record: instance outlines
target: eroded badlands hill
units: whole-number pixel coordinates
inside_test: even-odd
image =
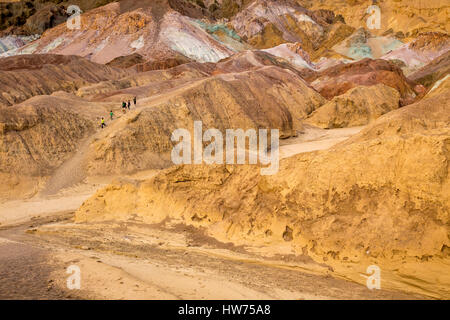
[[[170,164],[170,152],[175,144],[170,141],[171,133],[178,128],[185,128],[192,132],[194,121],[202,121],[205,128],[215,128],[223,132],[227,129],[243,129],[258,128],[279,129],[281,138],[296,136],[298,131],[302,129],[302,119],[325,102],[325,99],[312,89],[299,77],[293,73],[276,67],[262,67],[256,70],[219,75],[194,81],[188,85],[176,87],[166,92],[164,98],[150,98],[142,101],[143,107],[120,120],[105,131],[91,147],[91,158],[88,170],[93,174],[126,173]]]
[[[414,36],[421,32],[436,31],[449,32],[448,17],[449,3],[444,0],[432,0],[428,1],[414,0],[382,0],[374,2],[371,0],[335,0],[331,1],[299,0],[299,3],[310,9],[327,9],[332,11],[345,17],[347,23],[355,28],[366,27],[367,20],[371,14],[367,12],[369,7],[374,4],[380,7],[381,11],[381,29],[377,32],[381,33],[400,32],[401,36],[408,37]]]
[[[81,16],[81,29],[71,30],[63,23],[45,31],[39,39],[23,46],[34,38],[18,37],[13,29],[0,38],[0,46],[4,56],[27,53],[52,53],[82,56],[99,63],[126,61],[141,65],[140,70],[149,70],[172,67],[191,60],[199,62],[215,62],[239,52],[250,49],[265,49],[272,54],[285,58],[298,67],[321,70],[325,67],[367,58],[391,60],[399,64],[405,73],[410,74],[449,50],[450,45],[446,31],[434,24],[435,20],[405,35],[401,29],[405,26],[401,24],[387,29],[385,19],[382,23],[382,31],[370,29],[364,24],[346,23],[354,18],[354,12],[346,11],[341,14],[336,10],[325,9],[330,4],[326,1],[318,6],[303,1],[285,0],[281,1],[267,0],[209,2],[181,0],[161,0],[153,1],[123,0],[83,12]],[[448,10],[447,4],[436,1],[429,7],[416,9],[414,0],[414,15],[426,20],[432,14]],[[396,12],[400,13],[409,2],[384,1],[380,3],[383,20]],[[368,1],[356,1],[357,10],[369,7]],[[141,56],[143,61],[131,62],[136,55]],[[80,3],[87,8],[97,7],[99,3],[89,5]],[[390,5],[403,8],[390,11]],[[67,6],[63,3],[57,6]]]
[[[34,96],[49,94],[61,90],[69,92],[75,92],[81,87],[101,81],[117,79],[134,73],[131,71],[126,71],[109,67],[91,62],[76,56],[46,55],[38,55],[24,55],[0,59],[0,75],[1,79],[0,88],[1,92],[0,97],[0,106],[10,106],[14,104],[22,102]]]
[[[71,156],[78,147],[82,139],[95,131],[96,121],[105,111],[95,107],[91,104],[72,95],[61,92],[50,96],[40,96],[32,98],[23,103],[8,107],[0,106],[0,174],[2,181],[0,192],[2,199],[32,196],[42,187],[41,183],[58,167]]]
[[[414,100],[416,94],[404,75],[400,68],[391,62],[379,59],[373,60],[367,58],[360,61],[348,64],[342,64],[324,70],[310,77],[311,85],[319,92],[328,99],[338,96],[359,85],[369,86],[381,83],[396,89],[399,93],[402,100],[403,105],[407,104]]]
[[[450,92],[446,92],[391,112],[381,117],[352,139],[328,150],[302,154],[283,160],[278,174],[271,176],[260,176],[256,166],[179,166],[168,169],[150,180],[139,183],[128,182],[116,183],[99,191],[76,212],[77,222],[125,219],[131,215],[138,215],[148,222],[158,222],[170,218],[190,225],[206,227],[210,235],[222,240],[242,244],[274,245],[280,242],[289,242],[295,252],[311,255],[320,260],[349,261],[358,262],[368,258],[381,264],[401,263],[401,259],[448,259],[450,245],[449,240],[449,150],[450,116],[448,100]]]
[[[50,96],[41,95],[12,106],[1,107],[2,164],[0,169],[7,177],[4,190],[10,195],[37,192],[64,162],[75,156],[76,149],[81,159],[76,169],[84,172],[81,176],[125,174],[147,169],[165,167],[171,164],[169,154],[174,145],[170,138],[173,131],[178,128],[192,129],[193,121],[203,121],[205,127],[216,128],[223,131],[229,128],[279,128],[281,138],[296,136],[302,129],[302,120],[327,101],[322,96],[311,88],[294,68],[280,68],[289,65],[283,62],[278,67],[276,58],[267,54],[248,52],[215,65],[204,65],[195,63],[166,70],[134,74],[118,80],[107,80],[91,86],[87,80],[98,79],[111,78],[124,72],[98,65],[78,57],[33,55],[8,58],[4,66],[10,73],[17,72],[16,67],[34,57],[48,63],[42,69],[39,63],[35,69],[23,70],[28,75],[40,72],[45,82],[29,76],[21,92],[28,88],[30,97],[44,88],[48,93],[61,89],[72,91],[78,95],[58,93]],[[77,66],[87,65],[93,72],[81,72],[86,80],[80,79],[80,83],[67,81],[66,87],[50,87],[54,83],[61,85],[60,77],[71,77],[70,63],[62,67],[56,76],[48,70],[57,70],[58,61],[78,61]],[[125,115],[120,109],[121,102],[132,98],[138,96],[139,104]],[[94,135],[98,128],[101,116],[106,117],[112,109],[116,114],[114,122],[108,119],[108,127]],[[20,186],[27,178],[32,186]],[[87,145],[83,143],[89,134]],[[7,163],[15,163],[11,168]],[[80,88],[74,92],[79,84]]]
[[[245,44],[241,43],[229,29],[229,34],[224,34],[224,41],[218,41],[205,30],[208,26],[200,21],[183,15],[177,11],[172,9],[169,1],[164,0],[150,1],[139,1],[126,0],[115,2],[86,12],[81,17],[80,29],[69,30],[65,24],[61,24],[45,32],[39,40],[22,48],[19,52],[40,53],[76,54],[90,59],[95,62],[106,63],[118,57],[138,53],[148,59],[168,58],[180,52],[188,58],[203,62],[210,61],[215,62],[230,55],[238,49],[245,48]]]
[[[77,223],[141,217],[144,222],[172,221],[203,228],[213,238],[241,245],[255,245],[274,255],[284,252],[309,256],[349,277],[349,264],[377,264],[397,273],[400,280],[432,297],[449,297],[448,261],[449,257],[449,184],[448,173],[450,140],[448,4],[442,1],[380,0],[382,29],[370,31],[365,22],[370,1],[291,1],[257,0],[251,1],[125,0],[117,2],[75,2],[83,7],[81,30],[70,30],[60,20],[67,3],[49,4],[41,0],[14,24],[14,13],[0,39],[0,200],[57,197],[92,178],[115,183],[101,189],[80,207],[75,216]],[[175,143],[170,139],[174,129],[185,128],[192,134],[194,121],[202,121],[204,129],[279,129],[283,144],[297,151],[281,161],[278,174],[262,177],[259,165],[174,166],[169,155]],[[138,105],[124,112],[120,104],[136,97]],[[100,118],[106,118],[106,128],[100,129]],[[325,139],[338,131],[339,138]],[[326,131],[320,128],[345,128]]]
[[[380,117],[382,115],[398,108],[400,104],[400,94],[394,89],[383,84],[379,84],[375,86],[362,86],[351,89],[346,93],[342,95],[334,97],[331,101],[320,107],[311,114],[306,121],[319,127],[330,129],[333,128],[341,128],[345,127],[366,125]]]

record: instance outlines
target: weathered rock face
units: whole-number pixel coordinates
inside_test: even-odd
[[[231,17],[243,9],[246,5],[250,3],[255,0],[169,0],[171,7],[176,10],[185,15],[195,18],[201,18],[206,17],[218,19]]]
[[[29,98],[38,95],[50,94],[53,92],[61,90],[69,92],[74,92],[83,86],[101,81],[116,79],[134,73],[131,71],[125,71],[94,63],[82,58],[75,56],[47,55],[21,55],[0,59],[0,76],[2,80],[0,84],[0,106],[9,106],[24,101]]]
[[[46,174],[61,163],[61,160],[76,148],[78,140],[85,135],[88,131],[93,129],[92,122],[85,120],[79,113],[82,106],[72,109],[76,105],[73,101],[62,98],[45,96],[33,98],[23,104],[19,104],[12,107],[4,107],[0,108],[1,142],[0,171],[10,173],[28,175]]]
[[[315,257],[358,262],[368,256],[378,263],[409,257],[448,257],[449,237],[449,210],[450,202],[448,169],[450,156],[449,150],[450,118],[448,101],[450,94],[446,93],[408,106],[384,115],[351,140],[325,151],[302,154],[283,160],[278,174],[271,176],[260,176],[256,166],[180,166],[168,169],[148,181],[138,184],[126,182],[115,184],[101,190],[76,212],[77,222],[127,218],[129,214],[137,214],[149,222],[160,222],[168,217],[191,225],[207,227],[211,236],[241,244],[256,243],[262,245],[290,241],[294,252],[310,254]]]
[[[172,9],[170,3],[166,0],[144,1],[122,0],[88,11],[81,15],[80,22],[80,29],[69,29],[66,24],[61,24],[45,32],[40,39],[20,49],[16,53],[53,53],[70,55],[74,54],[85,57],[95,62],[106,63],[118,57],[139,54],[147,60],[153,59],[157,61],[170,58],[176,58],[181,54],[186,58],[202,62],[216,62],[230,55],[235,52],[246,48],[246,44],[242,43],[237,35],[222,25],[209,24],[183,15]]]
[[[435,31],[448,32],[446,25],[446,3],[442,0],[434,0],[426,2],[415,0],[404,0],[398,1],[388,0],[376,4],[382,9],[380,34],[389,31],[403,34],[403,36],[409,37],[425,31]],[[344,18],[353,28],[366,27],[365,23],[368,17],[366,10],[371,5],[373,1],[351,1],[347,0],[327,1],[304,1],[276,1],[279,3],[297,7],[299,2],[302,6],[310,9],[313,19],[321,23],[328,23],[343,22]],[[0,9],[3,23],[0,27],[1,29],[11,26],[22,26],[40,10],[50,5],[60,9],[65,8],[70,4],[79,5],[84,12],[91,9],[113,2],[112,0],[75,0],[71,1],[47,0],[36,0],[25,4],[26,0],[9,3],[1,2]],[[255,0],[168,0],[168,6],[184,15],[197,19],[206,17],[215,19],[232,18],[248,7]],[[141,5],[144,1],[129,2],[126,7]],[[391,19],[394,14],[397,19]]]
[[[175,87],[183,85],[188,85],[191,81],[209,77],[215,69],[215,64],[202,64],[194,62],[180,65],[174,68],[141,72],[118,80],[104,81],[78,89],[76,94],[80,97],[94,101],[113,101],[120,103],[125,99],[131,99],[136,96],[142,99],[158,94],[162,94]],[[136,68],[141,67],[138,64]]]
[[[436,82],[425,96],[426,97],[430,97],[439,95],[445,92],[446,91],[450,90],[450,75],[447,74],[444,78],[441,79]]]
[[[29,36],[17,35],[19,36],[13,35],[7,35],[9,36],[1,37],[0,40],[0,54],[4,54],[7,52],[14,52],[19,48],[24,46],[28,43],[38,38],[38,36]]]
[[[344,144],[350,144],[358,141],[362,142],[378,138],[385,138],[396,135],[403,136],[413,135],[428,131],[432,132],[446,129],[449,125],[450,115],[448,112],[450,106],[447,99],[450,93],[450,90],[442,90],[436,94],[420,101],[414,104],[386,114],[381,117],[358,135],[347,140]]]
[[[283,58],[280,58],[272,54],[268,51],[244,51],[234,55],[232,57],[221,60],[218,64],[213,65],[212,74],[240,72],[265,66],[274,66],[289,70],[303,78],[309,73],[309,69],[299,68],[289,62]]]
[[[169,69],[177,66],[183,64],[190,62],[191,60],[181,55],[166,58],[156,59],[151,59],[147,61],[144,57],[139,54],[135,53],[130,55],[118,57],[107,63],[106,65],[118,68],[127,69],[132,67],[136,70],[140,72],[144,72],[154,70],[160,70]]]
[[[129,173],[134,171],[170,165],[170,152],[176,143],[170,141],[172,132],[179,128],[184,128],[192,132],[194,121],[202,121],[205,130],[215,128],[224,133],[226,129],[255,129],[260,128],[279,129],[281,138],[297,135],[297,131],[302,129],[301,120],[318,107],[324,103],[325,99],[312,89],[297,75],[289,71],[275,67],[261,67],[261,68],[246,72],[223,74],[195,81],[172,89],[165,92],[166,99],[149,99],[142,108],[122,118],[104,131],[101,137],[91,145],[88,171],[93,174]]]
[[[264,50],[264,51],[287,60],[294,66],[298,68],[304,68],[313,69],[314,67],[311,61],[309,54],[302,49],[301,44],[297,43],[285,43],[287,44],[282,44],[273,48],[268,49]]]
[[[354,29],[346,25],[342,16],[336,16],[332,11],[326,10],[309,11],[294,1],[287,1],[258,0],[251,3],[232,18],[230,23],[239,36],[246,41],[252,46],[259,49],[266,49],[278,46],[284,43],[299,43],[302,49],[315,59],[321,56],[334,45],[352,33]]]
[[[206,16],[211,18],[211,12],[206,8],[204,4],[200,6],[201,1],[200,0],[198,4],[196,0],[168,0],[169,3],[171,7],[179,12],[184,15],[192,18],[199,19]]]
[[[408,44],[408,47],[413,50],[418,51],[426,52],[427,51],[434,51],[438,56],[441,52],[449,50],[450,37],[447,33],[435,32],[426,32],[418,35],[416,39]]]
[[[58,93],[53,96],[41,96],[32,98],[23,103],[8,107],[0,106],[0,174],[2,181],[0,188],[0,195],[1,199],[29,196],[37,192],[42,182],[52,174],[54,170],[70,157],[79,145],[80,141],[88,134],[94,132],[94,122],[104,113],[101,109],[97,109],[90,103],[65,93]]]
[[[32,2],[28,2],[31,4],[29,6],[25,5],[23,1],[17,2],[10,1],[8,2],[4,2],[0,3],[0,30],[3,30],[7,28],[16,28],[25,24],[27,19],[35,13],[36,9]]]
[[[173,57],[157,59],[151,59],[143,63],[139,64],[136,66],[136,70],[140,72],[144,72],[154,70],[163,70],[168,69],[187,63],[191,61],[191,60],[187,58],[180,54],[178,55],[174,55]]]
[[[257,48],[267,48],[275,46],[285,42],[301,42],[304,46],[315,47],[317,48],[318,44],[324,33],[323,27],[310,17],[311,13],[291,1],[281,1],[257,0],[235,16],[231,23],[238,34],[245,39],[252,45]]]
[[[343,22],[337,21],[328,27],[328,33],[326,38],[321,44],[319,48],[315,51],[311,53],[311,57],[313,60],[317,60],[322,57],[327,58],[334,56],[339,56],[340,54],[333,50],[334,46],[348,38],[355,30],[355,29],[347,25]],[[349,59],[349,57],[345,56],[346,59]]]
[[[80,88],[77,92],[79,96],[96,100],[108,98],[113,96],[120,92],[125,94],[129,91],[133,91],[128,94],[132,97],[136,96],[145,97],[154,94],[161,94],[167,90],[183,84],[188,84],[189,81],[195,80],[221,74],[236,73],[257,69],[266,66],[274,66],[291,71],[303,79],[312,70],[306,69],[299,70],[285,60],[262,51],[245,51],[234,55],[217,63],[207,63],[189,62],[169,69],[161,68],[158,70],[146,71],[149,66],[150,61],[140,65],[136,65],[136,69],[143,72],[115,81],[108,81]],[[142,89],[144,88],[151,88],[150,92]]]
[[[47,4],[35,12],[32,16],[28,18],[24,26],[24,29],[26,33],[34,35],[35,34],[41,34],[48,29],[56,26],[67,21],[68,15],[64,7],[53,4]]]
[[[188,61],[217,62],[238,52],[254,48],[264,49],[293,63],[305,67],[302,60],[318,61],[317,69],[322,70],[333,65],[366,58],[381,58],[392,61],[401,67],[406,75],[414,72],[449,49],[448,36],[445,32],[425,32],[407,36],[400,32],[395,32],[392,28],[381,33],[374,30],[368,31],[366,26],[355,31],[354,27],[346,24],[343,16],[336,11],[326,10],[327,1],[318,6],[304,1],[285,0],[281,1],[267,0],[236,1],[232,0],[214,2],[199,0],[123,0],[97,8],[100,2],[90,4],[78,1],[85,13],[81,16],[81,30],[69,30],[64,23],[59,24],[67,2],[56,4],[41,0],[43,9],[29,18],[27,23],[39,33],[50,26],[57,26],[46,31],[39,40],[3,54],[10,55],[25,53],[51,53],[83,56],[97,63],[120,62],[129,66],[135,53],[142,56],[145,62],[138,64],[137,70],[144,71],[173,67]],[[281,46],[294,42],[298,48],[293,54]],[[4,47],[10,48],[10,39],[0,39],[0,43],[8,43]],[[443,4],[436,4],[438,9],[442,9]],[[365,4],[357,1],[356,6]],[[104,0],[102,4],[110,3]]]
[[[380,8],[380,29],[375,31],[380,35],[387,32],[395,33],[399,33],[406,37],[413,37],[422,32],[432,31],[449,32],[447,20],[448,14],[448,3],[444,0],[432,0],[428,1],[414,0],[386,0],[382,1],[362,0],[327,0],[323,1],[309,0],[300,0],[302,5],[311,10],[324,9],[331,10],[337,15],[342,15],[347,24],[355,28],[366,27],[368,18],[373,15],[373,10],[371,14],[367,12],[369,7],[375,4]]]
[[[69,5],[76,5],[80,7],[83,12],[102,6],[112,2],[116,2],[116,0],[73,0],[69,1],[59,0],[36,0],[32,1],[20,0],[3,0],[0,4],[0,30],[13,26],[15,33],[26,33],[35,32],[40,33],[65,21],[69,15],[65,12]],[[170,0],[163,2],[172,9],[177,11],[184,15],[197,19],[206,17],[216,19],[229,18],[241,10],[245,6],[253,0],[218,0],[213,1],[209,0]],[[147,5],[149,1],[144,0],[136,1],[123,1],[123,7],[127,9],[140,6]]]
[[[118,57],[107,63],[105,64],[112,67],[126,69],[134,66],[138,64],[141,64],[145,62],[145,59],[139,54],[136,53],[131,55]]]
[[[43,33],[46,29],[54,27],[61,23],[65,22],[69,15],[66,10],[69,5],[78,5],[84,11],[99,7],[115,0],[76,0],[70,1],[48,0],[39,0],[29,1],[21,0],[19,1],[4,1],[0,3],[0,31],[9,28],[7,31],[17,34],[26,34],[31,35]]]
[[[341,128],[346,127],[367,125],[368,123],[372,122],[384,114],[399,108],[400,95],[397,90],[382,84],[373,86],[363,87],[362,86],[351,89],[344,94],[336,97],[312,113],[305,122],[324,128]]]
[[[401,67],[405,75],[409,75],[408,76],[444,54],[450,50],[450,37],[448,34],[437,32],[429,32],[418,35],[418,37],[400,47],[385,55],[382,58],[386,60],[399,61],[402,65]]]
[[[408,79],[421,84],[429,88],[437,81],[441,79],[450,73],[450,51],[448,51],[437,58],[433,60],[428,64],[412,74],[408,76]]]
[[[389,61],[381,60],[364,59],[354,63],[337,65],[316,74],[312,79],[311,85],[325,97],[329,99],[342,94],[354,87],[362,85],[366,86],[371,85],[375,85],[381,83],[396,89],[400,94],[402,100],[400,104],[404,105],[412,102],[416,96],[416,94],[411,87],[399,67]]]
[[[339,43],[332,47],[333,50],[345,56],[355,60],[360,60],[366,58],[377,59],[402,46],[403,42],[391,35],[387,36],[375,36],[369,31],[363,28],[357,30],[350,36]]]

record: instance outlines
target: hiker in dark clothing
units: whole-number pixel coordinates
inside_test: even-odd
[[[128,104],[127,107],[128,105],[128,110],[130,110],[131,104],[130,100],[128,100]]]
[[[134,97],[133,101],[134,103],[135,108],[136,107],[137,101],[137,97]]]
[[[123,113],[127,113],[126,112],[127,105],[125,101],[124,103],[123,101],[122,106]]]

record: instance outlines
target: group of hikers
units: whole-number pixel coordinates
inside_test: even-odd
[[[126,109],[131,110],[131,100],[128,100],[128,102],[124,101],[122,103],[122,109],[123,113],[126,113]],[[103,116],[101,119],[101,125],[100,123],[102,130],[105,126],[106,127],[105,119]],[[111,121],[114,119],[114,113],[111,109],[110,113],[110,117]],[[134,107],[136,107],[137,101],[137,97],[134,97],[133,99]]]

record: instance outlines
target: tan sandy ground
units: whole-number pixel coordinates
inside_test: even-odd
[[[327,149],[343,141],[359,132],[364,128],[363,126],[357,127],[343,128],[328,130],[326,130],[311,126],[305,124],[305,132],[297,137],[288,139],[280,142],[280,158],[287,158],[297,154]]]

